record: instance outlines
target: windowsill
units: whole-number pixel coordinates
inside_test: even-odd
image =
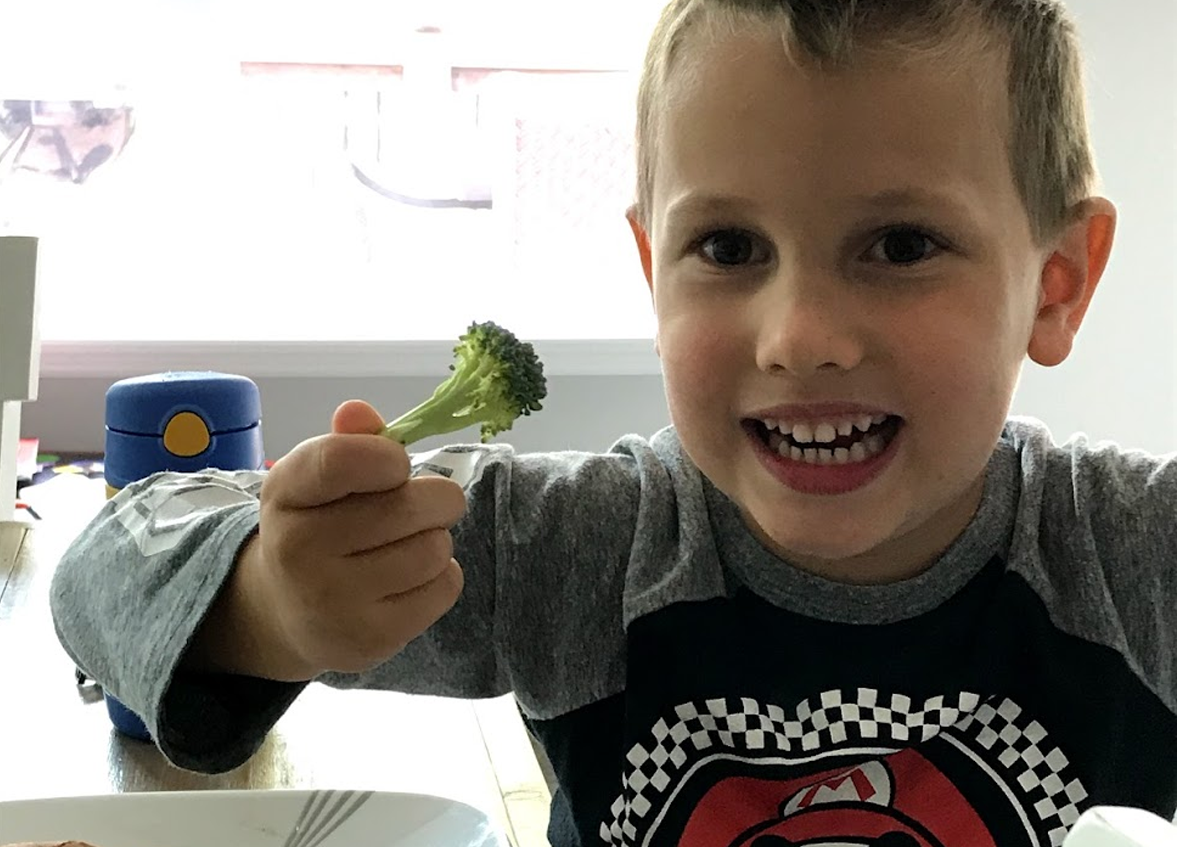
[[[42,341],[40,376],[44,378],[99,378],[110,379],[169,370],[208,370],[242,374],[252,377],[391,377],[436,376],[445,372],[452,361],[453,341],[360,341],[255,342],[131,341]],[[549,376],[627,376],[660,374],[660,365],[651,339],[611,340],[554,340],[533,342]]]

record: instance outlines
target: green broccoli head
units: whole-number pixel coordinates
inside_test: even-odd
[[[546,383],[542,365],[531,344],[521,341],[510,331],[492,322],[475,322],[460,338],[454,349],[456,361],[450,366],[451,374],[434,392],[431,398],[387,425],[382,434],[407,445],[431,436],[445,434],[476,424],[480,425],[481,440],[485,442],[497,434],[509,430],[517,418],[542,409],[541,401],[546,395]]]

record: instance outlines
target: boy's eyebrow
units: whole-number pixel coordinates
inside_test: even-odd
[[[916,186],[906,186],[904,187],[884,190],[864,197],[864,205],[877,208],[907,207],[916,206],[931,206],[949,210],[968,217],[968,204],[959,198],[953,193],[946,191],[932,190]]]
[[[852,198],[851,203],[854,207],[881,209],[912,207],[934,207],[967,219],[974,217],[969,212],[970,205],[954,192],[930,189],[918,186],[902,186]],[[673,222],[677,218],[719,213],[755,213],[759,207],[758,203],[748,198],[720,193],[689,192],[677,198],[668,205],[666,215],[668,221]]]
[[[666,214],[668,221],[672,222],[679,217],[690,217],[713,213],[727,213],[754,210],[756,206],[752,201],[738,196],[713,193],[689,192],[680,196],[668,205]]]

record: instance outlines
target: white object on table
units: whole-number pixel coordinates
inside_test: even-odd
[[[79,840],[122,847],[212,847],[283,847],[287,835],[308,809],[328,812],[344,803],[334,820],[342,821],[336,831],[303,828],[303,838],[294,843],[345,847],[509,847],[509,841],[484,812],[450,799],[427,795],[375,792],[359,803],[351,791],[239,790],[235,791],[167,791],[0,802],[0,842]],[[353,812],[343,820],[343,809]]]
[[[0,236],[0,520],[10,520],[15,516],[16,466],[20,435],[20,419],[21,403],[37,399],[40,356],[40,343],[37,325],[36,271],[38,242],[36,238],[24,236]]]
[[[1078,820],[1063,843],[1063,847],[1177,847],[1177,827],[1161,818],[1144,810],[1122,807],[1105,806],[1090,809]]]

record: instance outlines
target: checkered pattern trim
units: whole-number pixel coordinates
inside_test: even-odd
[[[980,705],[980,696],[965,692],[951,697],[935,696],[921,703],[901,694],[886,696],[875,689],[861,688],[853,691],[832,690],[800,703],[790,715],[780,706],[762,704],[754,700],[725,698],[677,706],[675,723],[660,720],[654,728],[652,740],[645,745],[635,744],[626,756],[628,766],[622,780],[622,793],[611,806],[612,821],[601,824],[600,835],[605,845],[632,845],[637,839],[637,827],[659,802],[688,762],[714,750],[761,751],[765,754],[805,754],[820,750],[829,750],[848,744],[895,744],[904,747],[927,741],[956,724]]]
[[[1060,749],[1048,743],[1048,734],[1041,724],[1025,715],[1022,708],[1008,698],[995,706],[987,702],[966,716],[957,730],[993,755],[1006,770],[1007,777],[1019,787],[1027,801],[1027,807],[1032,808],[1046,829],[1052,847],[1062,845],[1068,831],[1081,815],[1080,804],[1088,798],[1088,793],[1078,778],[1073,776],[1069,761]]]

